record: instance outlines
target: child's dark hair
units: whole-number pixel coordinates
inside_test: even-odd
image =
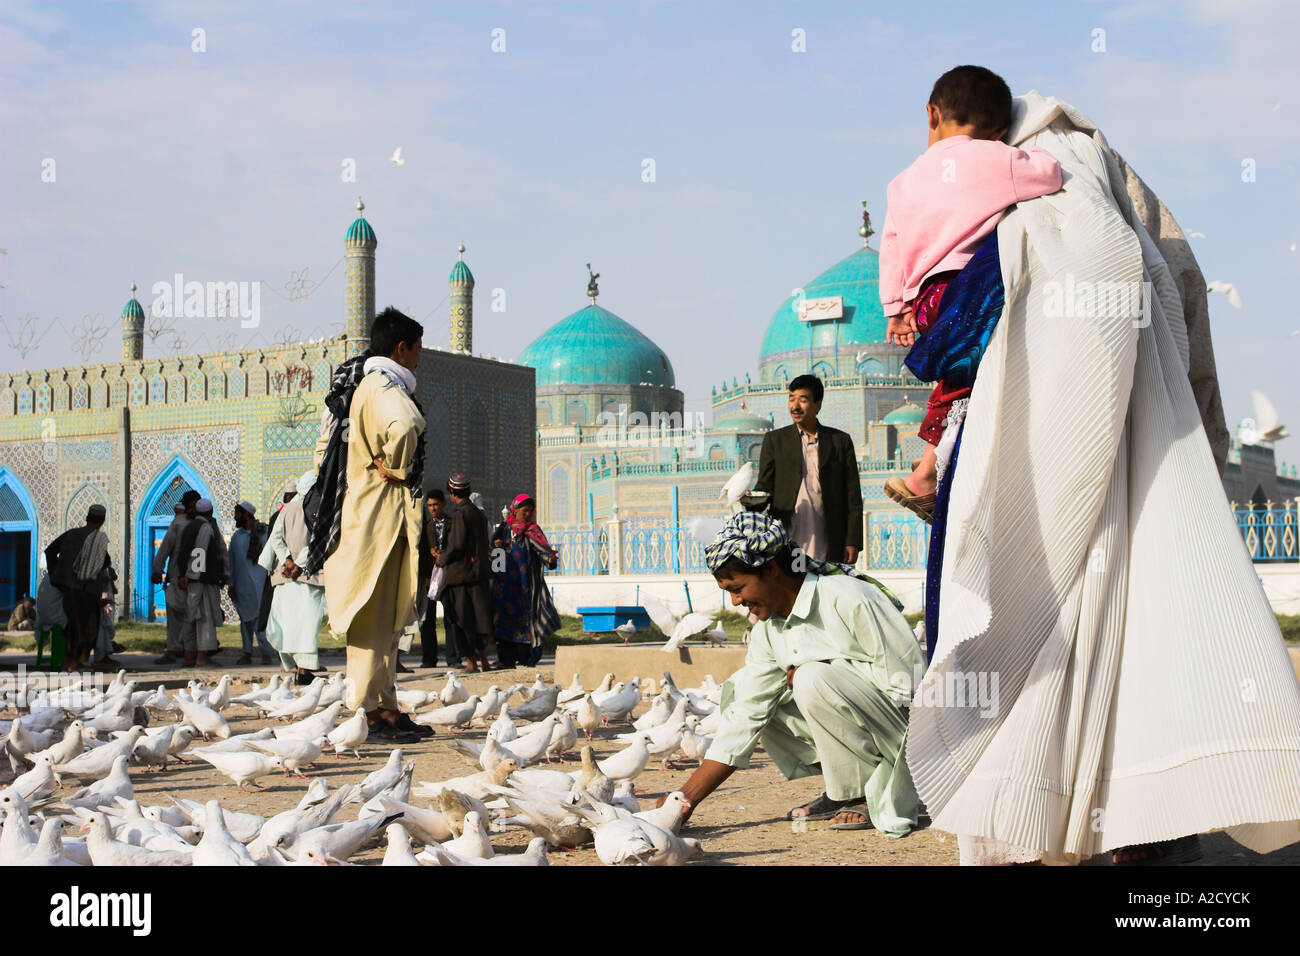
[[[792,392],[803,389],[810,392],[814,401],[822,402],[824,394],[824,387],[820,378],[811,374],[802,374],[792,379],[788,384],[788,390]]]
[[[962,65],[949,70],[935,82],[928,102],[941,111],[945,119],[960,125],[973,125],[982,138],[990,138],[1009,127],[1012,113],[1012,97],[1009,87],[1001,77],[986,68],[970,65]]]
[[[370,354],[387,358],[392,356],[400,340],[412,348],[422,337],[423,329],[421,325],[395,308],[390,306],[377,315],[372,324],[370,333],[371,345]]]

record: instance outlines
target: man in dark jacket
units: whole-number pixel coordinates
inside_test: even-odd
[[[104,593],[109,584],[107,574],[112,566],[107,552],[108,540],[102,529],[106,518],[106,509],[101,504],[91,504],[83,527],[70,529],[54,539],[45,551],[46,565],[50,580],[62,594],[68,625],[65,662],[68,672],[78,671],[88,664],[98,639],[101,610],[105,604]]]
[[[427,595],[437,556],[446,546],[450,522],[446,512],[446,496],[442,490],[435,488],[430,491],[426,499],[426,509],[419,575],[426,598],[426,611],[421,625],[422,667],[432,668],[437,666],[437,606],[442,597],[441,593],[436,601],[427,601]],[[447,636],[446,660],[450,667],[460,660],[451,640],[451,629],[444,620],[444,626]]]
[[[471,488],[469,476],[455,471],[448,479],[448,491],[454,506],[447,531],[446,546],[438,555],[437,564],[444,569],[445,610],[448,616],[444,623],[449,632],[455,627],[455,640],[468,672],[490,669],[486,655],[486,643],[494,629],[489,532],[486,516],[470,501]]]
[[[770,513],[785,525],[793,542],[813,559],[854,564],[862,547],[862,498],[855,450],[849,434],[818,422],[824,391],[821,379],[805,373],[789,382],[788,407],[793,424],[766,434],[762,447],[758,478],[754,490],[770,494]]]

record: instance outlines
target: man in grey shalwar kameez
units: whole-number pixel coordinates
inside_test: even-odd
[[[185,592],[177,586],[184,562],[179,557],[179,545],[180,537],[194,516],[194,506],[201,496],[197,491],[189,490],[183,494],[176,506],[176,513],[154,556],[151,569],[151,581],[155,584],[165,584],[165,595],[167,644],[163,655],[155,660],[155,664],[170,665],[183,656],[183,637],[187,604]]]
[[[224,539],[212,515],[212,502],[202,497],[196,503],[196,518],[182,533],[179,552],[184,563],[184,572],[177,585],[186,593],[186,615],[182,638],[185,666],[207,666],[209,655],[220,647],[215,629],[225,621],[220,602],[220,589],[229,580],[227,551]]]

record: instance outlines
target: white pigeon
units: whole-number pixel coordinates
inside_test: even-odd
[[[272,719],[279,719],[291,721],[306,717],[314,713],[318,708],[319,700],[324,690],[325,680],[317,677],[301,696],[273,707],[268,703],[260,705],[264,715]]]
[[[459,856],[485,859],[492,858],[495,854],[486,829],[477,811],[471,811],[465,815],[464,832],[458,837],[440,845],[447,851]]]
[[[633,780],[643,772],[649,761],[650,755],[645,739],[641,737],[633,742],[626,748],[596,763],[605,776],[616,783],[625,780]]]
[[[456,836],[450,825],[446,814],[433,808],[421,808],[408,803],[381,795],[379,799],[386,814],[401,814],[401,818],[394,825],[402,827],[411,838],[425,843],[440,842],[452,839]]]
[[[192,856],[193,866],[257,866],[245,845],[235,838],[227,827],[222,807],[215,798],[206,803],[202,838],[194,849]]]
[[[664,797],[662,805],[648,810],[638,812],[634,814],[637,818],[651,823],[675,834],[679,833],[687,807],[687,802],[684,794],[680,791],[672,791]]]
[[[344,702],[351,684],[351,680],[345,676],[342,671],[336,671],[326,683],[317,704],[318,708],[327,708],[336,702]]]
[[[1234,308],[1239,309],[1242,307],[1242,302],[1238,291],[1235,284],[1219,280],[1208,281],[1206,285],[1207,292],[1219,292],[1225,294],[1229,302]]]
[[[229,690],[231,679],[229,674],[223,674],[218,683],[217,687],[210,692],[206,701],[209,707],[219,712],[223,710],[230,705],[231,701]]]
[[[398,701],[401,706],[413,712],[428,703],[436,695],[431,692],[418,689],[408,689],[398,687],[395,693]]]
[[[499,715],[489,728],[487,735],[494,738],[500,743],[507,744],[519,736],[516,725],[509,715],[507,706],[503,703]]]
[[[641,702],[641,691],[635,684],[629,684],[621,691],[597,703],[596,707],[607,724],[614,721],[627,719],[631,713]]]
[[[531,721],[539,721],[544,719],[555,710],[561,688],[554,685],[547,689],[520,706],[509,710],[510,716],[515,719],[525,719]]]
[[[36,762],[33,768],[15,778],[6,790],[12,790],[27,804],[34,805],[46,802],[60,785],[55,766],[48,756],[41,756]]]
[[[231,734],[229,724],[220,713],[210,708],[204,703],[191,700],[187,701],[182,697],[178,696],[177,700],[186,721],[193,725],[207,741],[213,736],[223,739],[229,738]]]
[[[668,638],[662,649],[667,652],[676,651],[687,638],[712,628],[716,618],[699,612],[691,612],[679,619],[665,606],[651,599],[643,599],[642,605],[656,625]]]
[[[451,705],[417,715],[413,719],[415,723],[427,726],[435,726],[449,728],[454,732],[456,728],[468,726],[474,716],[480,700],[477,694],[460,703]]]
[[[257,837],[266,823],[266,818],[256,814],[241,812],[223,808],[222,817],[226,828],[234,838],[246,846]],[[197,824],[204,823],[206,812],[206,804],[198,801],[169,796],[175,805],[174,810],[188,821]],[[144,812],[148,816],[152,816],[149,811],[162,808],[145,808]]]
[[[85,727],[93,729],[101,734],[106,734],[129,729],[133,723],[133,709],[128,698],[115,698],[97,717],[83,722]]]
[[[574,673],[570,685],[564,690],[560,694],[557,699],[557,704],[564,704],[581,698],[585,693],[583,686],[577,673]]]
[[[400,821],[389,824],[386,830],[387,847],[381,865],[386,866],[419,866],[423,865],[416,858],[411,846],[411,836]]]
[[[248,792],[246,785],[251,782],[258,789],[266,789],[255,783],[257,779],[283,767],[283,761],[280,757],[256,752],[233,753],[199,754],[199,756],[221,773],[237,784],[240,792]]]
[[[344,702],[340,700],[334,702],[324,709],[311,716],[285,726],[276,727],[273,734],[278,738],[293,737],[297,736],[315,740],[326,736],[333,729],[337,718],[344,708]]]
[[[573,805],[547,799],[539,794],[526,799],[507,788],[497,788],[496,792],[500,793],[516,817],[509,822],[526,828],[536,835],[543,838],[552,846],[573,848],[590,841],[590,822],[576,811]]]
[[[178,706],[166,692],[164,686],[160,684],[154,692],[146,697],[140,704],[148,710],[156,712],[168,712],[178,710]]]
[[[111,772],[116,757],[122,755],[130,755],[135,745],[145,733],[144,728],[138,725],[132,727],[122,736],[99,747],[87,751],[62,764],[56,765],[54,770],[61,775],[67,775],[85,779],[99,779]]]
[[[96,812],[89,815],[83,827],[87,832],[86,847],[93,864],[98,867],[125,866],[172,866],[191,865],[192,853],[176,850],[155,850],[130,845],[114,839],[109,826],[107,814]]]
[[[694,727],[688,726],[682,735],[680,746],[681,751],[689,758],[698,761],[703,761],[713,741],[712,737],[697,733],[698,724]]]
[[[695,729],[696,733],[703,735],[712,735],[717,733],[721,723],[721,708],[718,708],[710,714],[701,719]]]
[[[41,755],[49,756],[55,765],[67,762],[83,752],[84,748],[82,735],[83,725],[80,720],[74,720],[67,727],[61,741],[41,751],[24,755],[28,762],[34,764]]]
[[[490,686],[487,693],[481,697],[480,702],[474,713],[473,720],[480,720],[486,723],[488,718],[494,714],[499,713],[501,707],[508,702],[510,695],[502,691],[500,687],[494,684]]]
[[[687,524],[687,529],[690,535],[702,546],[709,546],[725,524],[724,519],[710,516],[699,516],[690,520]]]
[[[368,722],[364,708],[358,708],[350,718],[337,726],[327,734],[328,743],[333,747],[336,759],[340,759],[346,751],[351,750],[355,758],[360,759],[359,748],[368,738]]]
[[[269,700],[280,687],[282,679],[281,675],[275,674],[270,678],[265,686],[261,687],[254,686],[253,690],[231,699],[231,703],[241,704],[250,706],[265,700]]]
[[[661,693],[653,698],[650,709],[632,723],[635,730],[641,732],[647,732],[667,721],[673,710],[666,694]],[[620,737],[626,736],[631,739],[629,735],[620,735]]]
[[[550,749],[553,732],[559,721],[558,717],[553,713],[544,720],[529,728],[529,732],[511,742],[507,752],[523,767],[540,759]]]
[[[438,782],[422,781],[414,790],[415,795],[424,798],[433,798],[445,790],[455,790],[480,800],[489,793],[486,787],[490,784],[505,785],[511,773],[519,769],[518,764],[512,759],[506,759],[499,764],[491,771],[483,771],[467,776],[450,779]]]
[[[448,706],[466,701],[469,696],[467,689],[454,673],[448,673],[446,684],[440,692],[439,697],[444,706]]]
[[[604,722],[604,718],[594,702],[591,694],[587,694],[579,701],[575,713],[577,726],[584,732],[587,740],[591,740],[593,731],[599,727]]]
[[[422,852],[436,865],[447,866],[548,866],[546,839],[536,836],[522,854],[498,854],[488,859],[461,856],[446,849],[445,845],[431,844]]]
[[[159,728],[161,732],[153,734],[147,733],[138,740],[132,752],[132,758],[149,768],[159,767],[165,769],[176,728],[184,725],[169,724]]]
[[[377,794],[396,783],[402,775],[402,763],[404,756],[403,750],[399,747],[392,750],[384,766],[368,775],[363,780],[360,786],[363,801],[368,801]]]
[[[72,865],[65,854],[61,834],[66,821],[59,817],[50,817],[45,819],[36,842],[22,859],[21,866],[61,866]]]
[[[718,626],[710,630],[703,632],[703,635],[710,646],[725,646],[728,642],[728,635],[722,627]]]
[[[611,805],[625,810],[633,814],[640,812],[640,805],[635,795],[635,786],[633,781],[625,780],[618,784],[612,796]]]
[[[1255,440],[1260,443],[1267,442],[1275,442],[1290,436],[1282,424],[1276,407],[1266,394],[1258,389],[1253,389],[1251,394],[1255,413]]]
[[[680,865],[703,852],[698,840],[680,837],[644,819],[632,817],[616,819],[598,826],[594,832],[596,853],[605,865]]]
[[[756,472],[753,462],[746,461],[736,473],[724,483],[718,498],[727,502],[729,508],[734,512],[739,510],[740,499],[752,489],[756,476]]]
[[[288,737],[263,740],[248,740],[248,746],[257,751],[278,756],[282,759],[286,774],[306,778],[301,768],[311,765],[322,756],[323,750],[315,741],[301,737]]]
[[[573,749],[577,745],[579,731],[574,721],[566,714],[556,711],[556,721],[546,753],[547,763],[551,762],[552,757],[563,760],[565,754]]]
[[[120,797],[129,800],[134,798],[134,790],[127,767],[128,757],[120,754],[115,760],[109,775],[78,791],[66,803],[73,807],[79,806],[92,810],[105,806],[113,805],[116,798]]]
[[[395,165],[400,166],[404,165],[406,159],[402,156],[403,148],[398,145],[388,160]]]
[[[289,853],[301,862],[309,859],[317,863],[345,861],[367,843],[378,836],[395,819],[397,815],[379,815],[342,823],[330,823],[298,834],[289,846]]]

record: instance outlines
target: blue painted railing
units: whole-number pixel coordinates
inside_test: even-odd
[[[559,560],[557,568],[546,573],[558,575],[592,575],[609,573],[609,553],[608,534],[604,528],[572,529],[548,532],[548,542],[558,552]]]
[[[1248,553],[1254,562],[1267,563],[1300,560],[1300,531],[1297,527],[1297,509],[1294,502],[1284,502],[1282,508],[1234,508],[1234,515]]]

